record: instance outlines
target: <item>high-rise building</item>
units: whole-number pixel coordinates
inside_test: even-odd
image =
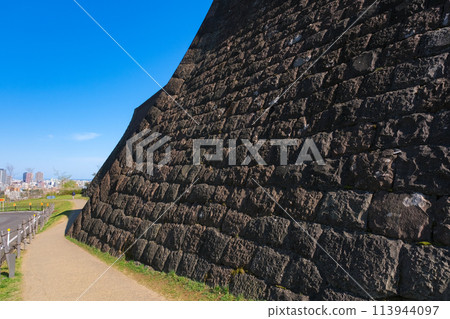
[[[24,172],[23,175],[23,182],[27,183],[31,183],[33,179],[33,173],[29,172]]]
[[[44,174],[41,172],[37,172],[35,175],[35,180],[38,184],[39,183],[44,181]]]
[[[6,184],[6,176],[7,178],[6,170],[4,169],[0,169],[0,184]]]

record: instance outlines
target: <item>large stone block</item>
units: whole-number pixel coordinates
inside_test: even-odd
[[[292,222],[288,232],[287,238],[286,236],[285,241],[285,246],[292,251],[296,252],[296,253],[305,258],[310,259],[312,258],[317,248],[317,243],[322,233],[322,229],[319,224],[315,224],[303,222]]]
[[[436,223],[433,229],[433,240],[440,244],[447,246],[450,246],[450,197],[444,196],[439,199],[436,204],[434,210],[433,215],[435,219]]]
[[[197,218],[198,223],[207,227],[221,228],[224,217],[227,210],[225,206],[217,204],[208,204],[203,206],[198,213]]]
[[[317,211],[317,216],[316,221],[324,224],[337,226],[349,229],[358,229],[365,230],[367,225],[367,211],[369,207],[372,196],[370,193],[358,192],[347,190],[349,191],[344,191],[330,192],[326,193]]]
[[[431,125],[429,140],[429,143],[433,145],[450,145],[450,134],[446,131],[449,129],[450,117],[450,111],[442,111],[436,115],[433,122]]]
[[[433,116],[426,114],[413,114],[411,115],[405,116],[399,119],[393,119],[382,124],[381,131],[378,136],[377,145],[380,148],[391,148],[404,146],[425,144],[430,134],[430,127],[433,120]]]
[[[203,235],[201,239],[202,244],[199,250],[199,256],[200,256],[215,263],[218,263],[229,240],[228,236],[222,234],[215,229],[211,228],[207,228]]]
[[[394,296],[398,293],[398,285],[399,275],[398,270],[400,250],[402,246],[401,242],[397,240],[389,240],[381,236],[369,235],[354,235],[344,232],[337,232],[330,230],[324,230],[319,240],[319,243],[323,249],[316,249],[316,253],[313,260],[319,269],[321,276],[335,288],[352,293],[363,298],[370,298],[369,295],[375,298]]]
[[[162,271],[164,270],[164,266],[171,252],[170,251],[170,250],[162,246],[159,246],[158,249],[155,254],[151,265],[155,270]]]
[[[145,264],[150,266],[152,263],[154,257],[159,247],[155,242],[151,241],[152,242],[148,242],[142,254],[140,261]]]
[[[264,217],[252,219],[248,224],[242,233],[243,237],[254,241],[262,244],[266,244],[272,246],[280,246],[283,242],[287,234],[290,223],[288,219],[280,217]]]
[[[450,147],[438,146],[426,146],[422,146],[407,148],[398,158],[396,162],[396,174],[394,184],[394,190],[405,191],[416,191],[425,194],[445,195],[450,193],[450,174],[448,173],[450,169]]]
[[[193,270],[191,276],[194,280],[205,283],[208,277],[208,273],[212,266],[213,265],[204,259],[198,257],[196,265]]]
[[[243,214],[230,210],[225,216],[222,225],[222,232],[234,237],[239,235],[244,228],[251,219],[248,215]]]
[[[289,261],[289,257],[278,253],[274,250],[270,248],[266,247],[260,247],[255,253],[251,264],[249,269],[252,273],[261,278],[265,278],[266,282],[276,285],[277,284],[281,284],[281,282],[284,270]]]
[[[198,253],[198,251],[200,247],[201,240],[204,230],[205,232],[205,227],[203,227],[199,225],[194,225],[187,228],[186,231],[183,243],[182,244],[181,248],[184,252],[191,253]]]
[[[392,85],[394,89],[401,89],[417,85],[440,78],[445,77],[446,67],[446,60],[448,56],[448,53],[444,53],[439,55],[427,58],[418,59],[413,63],[407,63],[399,64],[395,69]]]
[[[445,48],[450,46],[450,27],[446,27],[441,29],[430,31],[426,33],[422,36],[420,50],[425,54],[434,54],[444,52]]]
[[[228,286],[229,283],[231,279],[232,273],[232,269],[220,266],[214,265],[212,265],[207,275],[206,282],[209,286],[216,287],[216,286],[223,287]]]
[[[232,277],[230,284],[230,289],[231,293],[237,296],[242,295],[250,299],[263,300],[266,296],[266,290],[267,286],[263,281],[258,279],[251,275],[247,274],[237,274]]]
[[[228,243],[224,251],[221,261],[224,265],[228,266],[235,269],[240,268],[247,268],[251,261],[253,256],[256,249],[254,244],[248,241],[238,238],[232,238]]]
[[[431,205],[430,199],[419,193],[409,194],[398,194],[381,192],[376,194],[370,206],[369,212],[368,223],[369,228],[373,233],[382,235],[388,237],[402,239],[408,241],[431,241],[431,220],[429,212]]]
[[[401,255],[400,270],[400,278],[399,293],[401,297],[419,300],[450,300],[450,255],[448,249],[437,248],[426,246],[415,246],[405,245]]]
[[[138,261],[140,260],[146,246],[148,242],[144,239],[138,239],[135,244],[131,250],[131,254],[133,259]]]
[[[269,216],[275,212],[276,204],[272,198],[278,200],[281,196],[280,192],[273,188],[263,189],[259,187],[253,190],[249,190],[248,193],[243,202],[240,210],[251,216],[256,216],[254,217],[263,216]]]
[[[176,273],[181,276],[191,277],[192,274],[196,266],[197,260],[198,259],[197,255],[193,254],[188,254],[184,253],[177,268]]]
[[[176,272],[176,271],[181,260],[183,255],[183,252],[179,250],[177,251],[171,251],[168,256],[164,266],[164,272],[168,272],[167,273],[172,271]]]
[[[291,260],[284,273],[281,285],[297,293],[300,293],[306,295],[315,295],[319,290],[321,286],[322,282],[322,278],[316,266],[311,261],[301,258]]]
[[[177,250],[181,249],[184,239],[186,231],[186,227],[181,225],[173,225],[170,229],[166,237],[164,242],[164,246],[172,250]]]
[[[387,190],[392,189],[392,185],[394,181],[394,161],[397,155],[395,150],[386,150],[367,153],[363,153],[356,155],[352,155],[345,164],[342,175],[343,177],[342,183],[345,188],[353,188],[371,191],[377,191],[381,189]]]
[[[281,206],[287,210],[294,220],[306,220],[313,221],[316,216],[316,208],[323,195],[321,192],[313,191],[309,191],[299,187],[287,191],[285,195],[281,198],[280,202]]]
[[[215,187],[205,184],[197,184],[193,186],[188,198],[189,201],[196,204],[203,204],[208,202],[211,201],[213,195],[215,191]]]

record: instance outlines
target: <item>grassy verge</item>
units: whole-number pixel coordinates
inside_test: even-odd
[[[54,211],[47,222],[44,226],[39,232],[43,232],[51,226],[63,216],[69,216],[73,208],[73,204],[70,202],[66,200],[58,200],[53,203],[55,204]]]
[[[17,301],[21,300],[21,283],[22,275],[20,271],[21,267],[21,257],[16,262],[16,270],[14,278],[8,278],[8,269],[5,261],[0,267],[0,301]]]
[[[187,278],[178,276],[174,272],[168,273],[155,271],[148,268],[141,264],[137,264],[133,261],[128,261],[121,258],[114,266],[114,267],[148,288],[162,295],[169,300],[206,301],[214,301],[218,300],[222,301],[245,300],[240,296],[237,297],[229,293],[227,287],[220,287],[212,288],[205,284],[191,280]],[[107,253],[101,251],[95,248],[82,243],[68,236],[66,238],[109,265],[114,262],[116,258]]]
[[[61,195],[63,196],[58,196],[54,199],[41,198],[35,199],[29,199],[13,202],[9,202],[5,203],[5,211],[26,211],[30,210],[30,202],[31,204],[31,211],[38,211],[42,209],[42,205],[45,208],[49,204],[54,203],[56,212],[62,210],[57,206],[72,199],[72,195]],[[82,195],[77,194],[74,199],[83,199],[87,200],[88,198],[80,196]],[[17,204],[14,208],[13,204]]]
[[[14,301],[21,300],[21,279],[22,281],[21,267],[22,257],[16,260],[16,270],[14,278],[8,278],[8,268],[6,262],[0,265],[0,301]],[[69,199],[72,199],[72,196],[59,196],[48,202],[56,205],[53,213],[44,227],[39,232],[44,231],[57,221],[63,216],[67,216],[71,213],[73,206]],[[26,200],[16,203],[26,204],[27,206],[30,201],[36,204],[41,202],[45,199],[34,199],[32,200]],[[80,199],[83,198],[79,195],[74,198]],[[26,252],[23,250],[22,254]]]

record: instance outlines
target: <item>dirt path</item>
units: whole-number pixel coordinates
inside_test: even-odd
[[[23,300],[76,300],[87,287],[106,269],[107,265],[79,247],[65,239],[64,234],[68,218],[64,218],[36,237],[28,248],[24,255],[22,264],[23,282]],[[112,267],[80,300],[165,300],[162,296],[139,284]],[[74,208],[79,211],[85,204],[85,200],[74,200]]]

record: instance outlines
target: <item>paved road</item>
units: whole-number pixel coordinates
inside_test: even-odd
[[[27,301],[36,300],[46,301],[67,300],[75,300],[107,269],[107,265],[81,248],[67,240],[64,236],[68,219],[63,217],[59,222],[48,229],[44,232],[37,235],[24,255],[22,266],[23,280],[23,300]],[[143,286],[112,267],[80,300],[116,301],[127,300],[165,300],[163,297]],[[86,203],[82,200],[74,200],[75,209],[72,214],[77,214]]]
[[[31,212],[27,211],[29,212],[0,212],[0,231],[5,231],[9,228],[11,228],[11,230],[16,230],[18,225],[21,224],[23,220],[28,220],[28,218],[33,216],[36,212]]]

